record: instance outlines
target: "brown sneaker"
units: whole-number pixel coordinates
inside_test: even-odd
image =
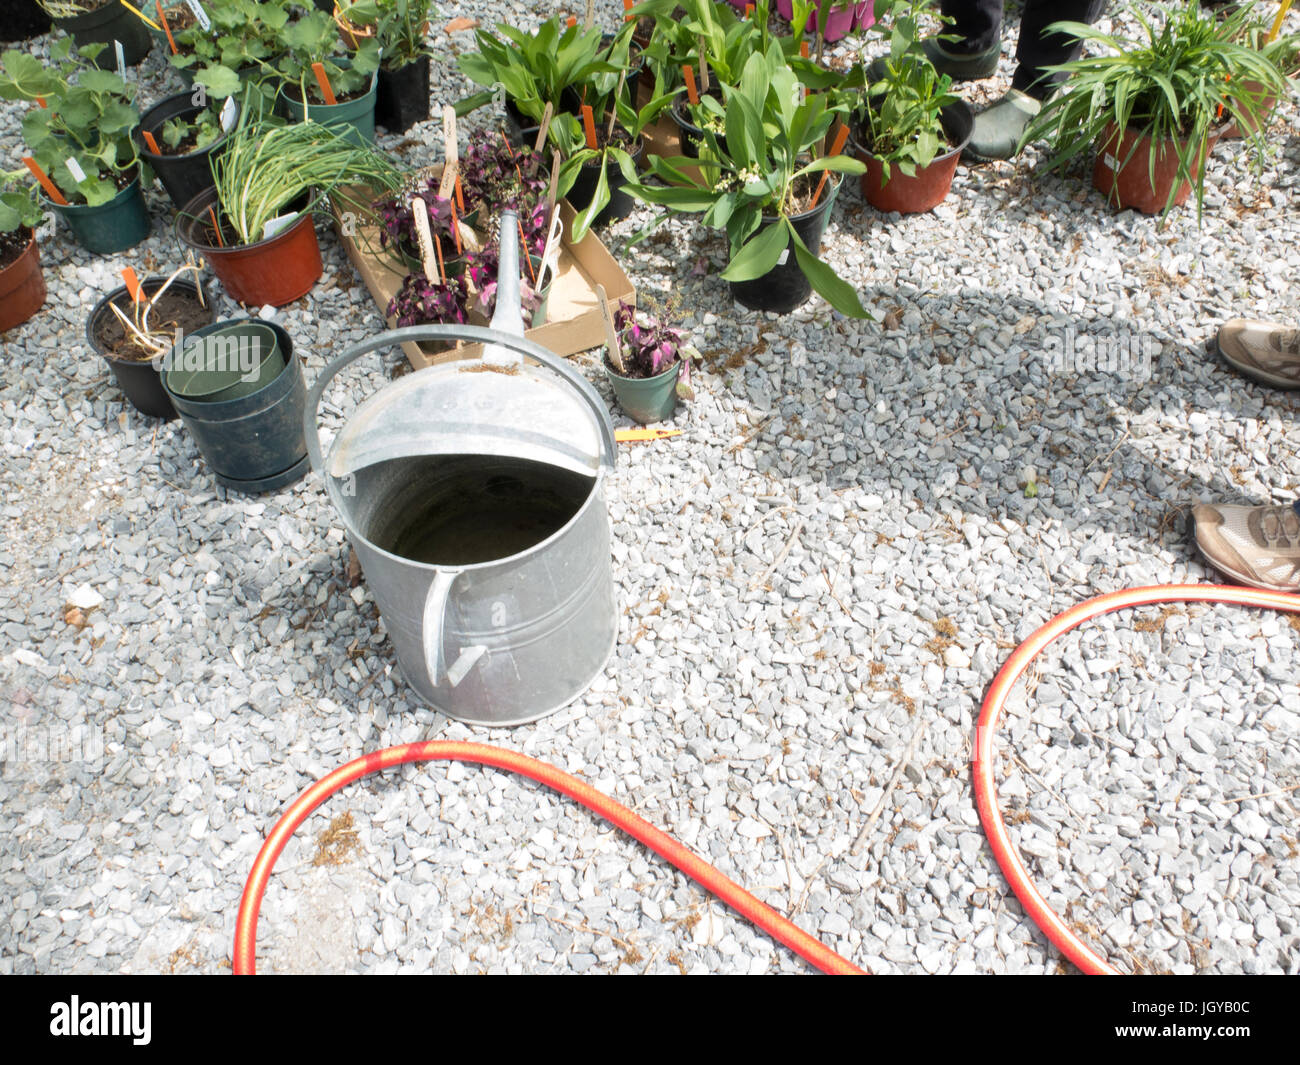
[[[1197,505],[1192,510],[1193,533],[1197,546],[1208,562],[1225,575],[1238,582],[1258,588],[1275,591],[1300,592],[1300,500],[1293,504],[1277,506]]]
[[[1211,344],[1230,365],[1245,375],[1261,383],[1280,389],[1300,389],[1300,329],[1289,329],[1273,323],[1241,319],[1234,319],[1224,324]]]

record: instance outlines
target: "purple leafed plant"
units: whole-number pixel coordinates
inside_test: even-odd
[[[413,200],[416,196],[425,202],[432,237],[444,239],[444,248],[455,246],[451,226],[452,211],[450,201],[437,197],[438,183],[436,179],[423,179],[398,192],[374,202],[373,207],[379,220],[380,245],[385,248],[392,246],[400,253],[418,260],[420,256],[418,239],[415,227]]]
[[[682,346],[683,331],[663,325],[651,316],[642,315],[639,321],[634,307],[620,303],[613,320],[621,342],[625,376],[636,378],[649,378],[663,373],[678,362]]]
[[[468,320],[469,292],[464,275],[448,278],[446,282],[430,282],[421,274],[410,274],[404,279],[401,287],[390,303],[387,312],[389,317],[395,319],[397,328],[426,324],[465,324]]]
[[[478,307],[486,318],[490,319],[494,311],[498,280],[499,264],[496,242],[479,252],[470,254],[465,272],[476,290]],[[527,321],[541,305],[541,296],[533,287],[528,265],[521,259],[520,299],[523,316]]]
[[[465,156],[460,162],[460,173],[467,211],[481,209],[490,214],[525,204],[531,206],[545,199],[548,183],[541,167],[530,177],[535,156],[531,149],[524,147],[512,147],[501,137],[487,130],[472,138]]]

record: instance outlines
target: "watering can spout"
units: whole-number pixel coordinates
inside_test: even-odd
[[[501,213],[499,237],[499,260],[497,282],[497,293],[491,325],[496,330],[518,336],[524,336],[524,325],[521,308],[518,235],[519,225],[517,215],[509,210]],[[500,366],[520,365],[521,357],[519,353],[498,345],[490,345],[485,348],[482,358],[485,363]]]

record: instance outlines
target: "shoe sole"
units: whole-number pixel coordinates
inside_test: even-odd
[[[1291,379],[1276,377],[1254,366],[1237,361],[1227,354],[1218,343],[1217,336],[1211,336],[1206,343],[1207,352],[1217,355],[1234,370],[1256,382],[1278,390],[1294,391],[1300,388],[1300,384]]]

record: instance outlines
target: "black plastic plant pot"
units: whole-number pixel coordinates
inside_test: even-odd
[[[137,65],[147,56],[153,46],[153,39],[145,23],[125,6],[116,2],[110,2],[94,10],[67,18],[54,19],[55,25],[69,33],[78,48],[95,43],[104,43],[108,46],[97,56],[96,65],[101,69],[116,69],[117,61],[115,42],[121,42],[124,62],[129,66]]]
[[[764,276],[744,282],[729,282],[734,300],[747,309],[784,314],[792,311],[804,303],[812,293],[811,284],[798,264],[792,239],[784,253],[785,259]],[[833,174],[827,185],[827,195],[813,210],[789,218],[796,232],[811,253],[819,255],[821,242],[833,203],[842,183]],[[760,230],[779,221],[765,216]]]
[[[673,100],[669,113],[679,132],[681,155],[691,158],[698,158],[700,145],[704,136],[704,130],[693,122],[690,112],[690,105],[687,98],[679,95]],[[711,89],[709,95],[721,100],[720,92]],[[720,142],[725,148],[725,137],[720,137]]]
[[[119,388],[133,407],[143,415],[170,420],[176,418],[177,413],[160,379],[159,371],[154,361],[121,359],[104,350],[95,336],[105,315],[111,315],[110,303],[124,308],[129,298],[127,287],[123,285],[108,293],[96,306],[85,322],[87,343],[106,360]],[[211,302],[204,287],[188,281],[174,280],[167,291],[185,292],[195,297],[202,295],[202,302],[207,305],[209,322],[214,315]],[[152,296],[167,279],[161,277],[152,277],[140,282],[146,296]]]
[[[593,226],[603,225],[626,218],[634,208],[635,201],[631,194],[625,191],[626,180],[616,161],[612,159],[605,159],[605,168],[610,197],[609,205],[593,220]],[[583,164],[571,188],[565,197],[575,212],[580,212],[590,204],[597,190],[600,174],[599,164]],[[630,152],[634,167],[638,166],[644,150],[644,140],[639,140],[634,151]]]
[[[222,154],[227,144],[228,134],[223,132],[218,140],[205,148],[182,154],[159,154],[150,150],[142,135],[147,130],[161,145],[161,128],[167,121],[177,118],[191,120],[205,109],[193,105],[191,92],[181,92],[165,98],[145,112],[135,135],[141,155],[154,170],[173,204],[178,210],[185,208],[199,193],[214,185],[211,162]]]
[[[285,368],[268,384],[247,396],[225,401],[195,400],[179,395],[168,387],[168,393],[184,424],[219,484],[240,492],[252,494],[276,490],[301,480],[309,468],[303,425],[306,388],[299,360],[294,356],[291,338],[278,324],[270,323],[285,359]],[[220,328],[257,319],[235,319],[191,332],[190,338],[198,338]],[[169,371],[163,370],[162,379],[167,388]]]
[[[107,203],[94,206],[82,204],[60,205],[44,199],[47,209],[55,213],[67,223],[78,243],[86,250],[98,254],[110,254],[132,248],[150,235],[151,220],[142,195],[139,175]]]
[[[33,0],[15,0],[12,11],[8,14],[4,25],[0,25],[0,42],[8,42],[26,40],[49,32],[51,25],[51,17]]]
[[[513,147],[523,145],[531,148],[535,144],[541,125],[536,121],[526,116],[516,108],[513,102],[507,98],[504,106],[507,130],[507,138]]]
[[[430,116],[430,57],[424,54],[416,61],[391,71],[383,67],[379,69],[375,115],[375,123],[391,133],[403,133],[416,123],[428,120]]]

